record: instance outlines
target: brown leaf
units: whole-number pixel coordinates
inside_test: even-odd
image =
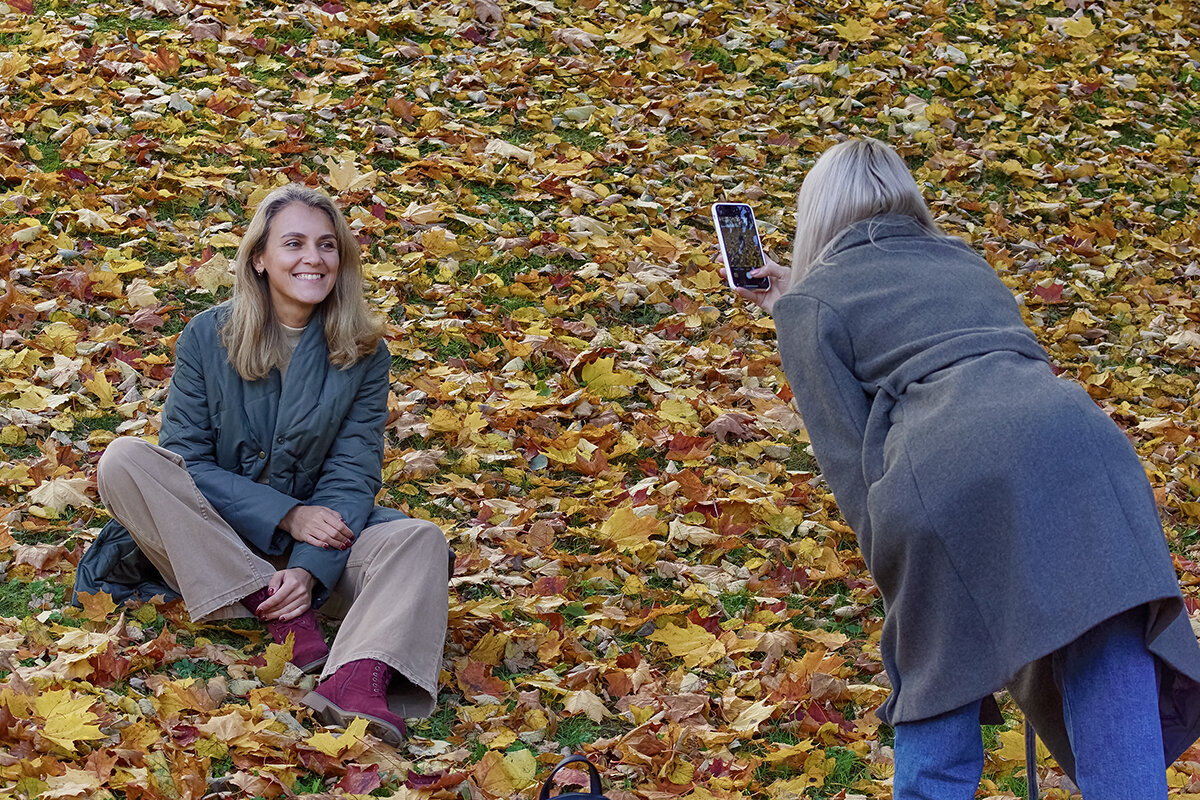
[[[13,565],[28,565],[39,571],[46,570],[67,555],[68,551],[61,545],[47,544],[33,544],[35,545],[18,546],[15,550]]]
[[[475,19],[482,23],[489,24],[502,24],[503,20],[503,13],[501,7],[493,0],[472,0],[473,10]]]
[[[702,430],[715,436],[719,442],[726,443],[730,438],[739,439],[748,439],[753,438],[754,434],[751,427],[752,419],[744,414],[734,412],[719,415]]]
[[[76,596],[83,608],[83,614],[86,619],[96,622],[104,621],[117,607],[110,595],[104,591],[100,591],[93,594],[80,592]]]

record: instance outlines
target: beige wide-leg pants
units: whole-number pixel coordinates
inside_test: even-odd
[[[425,717],[434,711],[448,616],[448,551],[443,533],[435,524],[415,519],[403,519],[366,527],[352,545],[345,570],[320,613],[342,619],[321,679],[353,660],[368,659],[383,661],[409,680],[393,680],[388,699],[390,710],[402,717]],[[286,566],[286,557],[275,558],[276,564],[254,552],[212,507],[191,479],[180,456],[137,437],[123,437],[110,442],[98,465],[98,490],[111,515],[130,531],[139,548],[183,598],[194,621],[252,616],[239,600],[266,585],[276,570]]]

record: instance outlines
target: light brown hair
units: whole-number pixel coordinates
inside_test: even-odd
[[[274,190],[259,204],[242,239],[235,258],[233,294],[230,313],[220,328],[221,340],[227,351],[230,363],[244,380],[253,381],[264,378],[287,357],[282,328],[274,312],[267,277],[255,271],[254,264],[266,246],[274,218],[288,205],[299,204],[322,211],[329,219],[335,233],[340,265],[334,287],[317,309],[322,315],[330,363],[341,368],[347,368],[376,350],[384,329],[382,320],[370,311],[365,298],[359,245],[341,212],[326,194],[301,184],[290,184]]]

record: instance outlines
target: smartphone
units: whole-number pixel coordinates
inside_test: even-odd
[[[730,287],[736,289],[765,290],[770,288],[770,280],[768,276],[751,277],[748,272],[764,267],[764,258],[753,212],[750,206],[744,203],[731,203],[719,202],[712,205],[712,214],[726,269],[726,276]]]

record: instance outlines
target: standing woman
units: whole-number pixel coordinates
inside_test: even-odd
[[[192,318],[177,340],[175,368],[163,413],[158,447],[133,436],[112,441],[98,465],[98,489],[105,504],[170,587],[181,593],[195,621],[257,615],[278,643],[293,635],[293,663],[307,671],[321,670],[320,684],[304,700],[326,724],[345,724],[356,715],[367,718],[375,734],[396,745],[405,734],[404,717],[429,715],[434,707],[448,615],[447,546],[439,527],[373,504],[381,482],[390,362],[380,322],[370,314],[364,296],[358,245],[343,216],[326,195],[298,184],[273,190],[257,208],[237,253],[233,299]],[[331,649],[326,645],[314,610],[344,617]]]
[[[1149,483],[1131,443],[1079,386],[1056,377],[1008,289],[968,245],[940,231],[902,159],[887,145],[865,138],[836,144],[819,159],[799,190],[792,268],[769,262],[770,290],[739,292],[774,314],[783,365],[826,479],[853,529],[887,606],[880,653],[894,690],[877,713],[895,729],[894,795],[897,800],[974,798],[984,763],[980,719],[996,715],[992,693],[1006,686],[1086,800],[1166,797],[1165,768],[1200,736],[1200,649],[1189,625]]]

